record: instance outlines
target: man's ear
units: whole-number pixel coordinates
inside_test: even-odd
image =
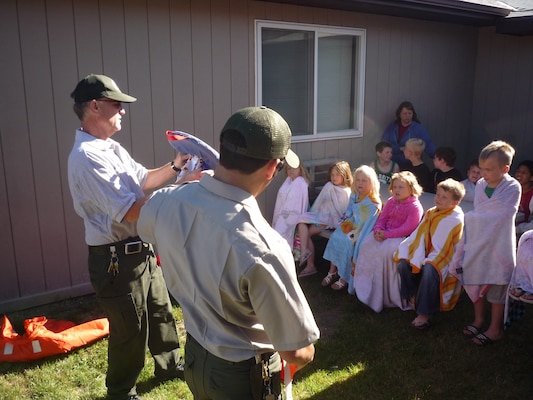
[[[264,168],[265,168],[266,178],[269,180],[273,179],[275,177],[277,170],[278,163],[279,163],[277,159],[273,160],[269,160],[267,164],[266,164]]]
[[[505,165],[504,170],[503,168],[504,172],[504,173],[508,173],[510,170],[510,165]]]

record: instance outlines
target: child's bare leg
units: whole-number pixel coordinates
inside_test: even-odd
[[[483,334],[492,341],[496,341],[502,339],[504,335],[503,329],[504,309],[505,305],[492,303],[491,306],[491,321],[489,326],[487,330]],[[477,344],[483,344],[479,339],[475,338],[472,340]]]
[[[303,227],[302,231],[300,231],[301,245],[301,254],[299,266],[303,266],[306,261],[307,263],[306,267],[298,274],[298,277],[304,277],[318,273],[314,263],[314,245],[311,238],[314,235],[318,232],[320,232],[319,228],[314,225],[310,224],[299,224],[299,230],[302,225]]]
[[[486,302],[485,298],[479,298],[477,302],[474,303],[474,320],[471,325],[476,326],[474,327],[480,328],[482,327],[484,322],[484,318],[485,306]]]
[[[336,273],[338,270],[336,266],[337,265],[335,265],[332,263],[330,263],[330,267],[328,272],[331,273]]]
[[[307,251],[309,235],[309,232],[308,225],[304,223],[299,223],[298,226],[298,230],[300,237],[300,242],[301,252],[300,259],[303,259],[302,258]]]
[[[307,261],[307,265],[306,269],[309,269],[316,270],[314,259],[315,251],[314,244],[311,237],[320,233],[320,229],[315,225],[309,225],[308,233],[307,248],[311,255],[309,257]]]

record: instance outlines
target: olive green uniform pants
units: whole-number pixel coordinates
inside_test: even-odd
[[[108,389],[108,399],[121,400],[136,394],[136,381],[144,366],[147,348],[149,349],[155,362],[155,376],[164,378],[165,374],[175,370],[180,360],[179,344],[175,320],[173,316],[171,303],[161,269],[158,265],[151,245],[143,242],[138,253],[125,254],[125,243],[140,240],[136,237],[125,241],[103,246],[89,246],[89,272],[92,285],[99,303],[107,315],[110,325],[110,333],[108,343],[108,367],[106,379],[106,385]],[[116,273],[109,269],[112,256],[110,249],[111,245],[115,246],[118,269]]]

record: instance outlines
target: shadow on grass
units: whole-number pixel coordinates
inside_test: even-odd
[[[506,332],[504,340],[485,347],[477,346],[462,334],[462,327],[473,320],[473,306],[465,294],[453,311],[436,314],[430,329],[423,331],[414,330],[410,325],[414,312],[388,308],[377,314],[345,292],[341,293],[320,286],[321,274],[301,282],[312,308],[322,333],[321,338],[317,343],[315,361],[295,376],[295,398],[316,400],[335,399],[432,399],[446,400],[471,398],[486,399],[529,398],[533,389],[531,374],[533,370],[533,319],[528,312],[521,320],[514,323]],[[491,321],[489,313],[485,321]]]

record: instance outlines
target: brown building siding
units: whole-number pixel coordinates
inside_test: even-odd
[[[493,28],[479,28],[450,24],[247,0],[3,0],[0,4],[0,110],[0,210],[2,269],[0,284],[0,312],[89,292],[82,220],[74,213],[67,182],[67,159],[79,121],[75,117],[69,95],[78,80],[90,72],[113,76],[121,88],[140,99],[127,108],[122,131],[115,136],[138,161],[151,168],[170,160],[173,152],[163,136],[167,128],[192,132],[217,148],[219,129],[232,111],[255,103],[255,19],[364,28],[367,32],[364,137],[300,143],[293,146],[303,160],[327,158],[346,159],[354,167],[374,159],[374,147],[399,102],[405,99],[413,101],[421,118],[437,145],[453,145],[458,152],[460,168],[465,165],[489,139],[501,135],[519,148],[518,158],[531,157],[525,150],[531,148],[533,85],[533,38],[495,35]],[[270,218],[277,189],[283,180],[279,177],[259,199],[266,214]]]

